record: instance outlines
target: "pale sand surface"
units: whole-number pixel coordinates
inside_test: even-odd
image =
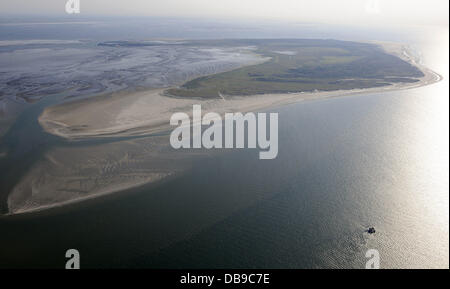
[[[39,122],[47,132],[69,139],[79,139],[95,137],[128,136],[145,135],[170,129],[169,121],[172,114],[176,112],[185,112],[191,115],[193,104],[201,104],[203,113],[212,112],[223,114],[227,112],[249,112],[306,100],[319,99],[357,94],[371,93],[414,88],[430,84],[438,81],[442,78],[432,71],[416,63],[414,59],[409,56],[405,47],[392,43],[382,43],[385,50],[410,62],[419,67],[425,75],[419,82],[394,84],[389,86],[376,88],[332,91],[323,91],[302,93],[280,94],[270,94],[247,96],[222,96],[225,98],[209,99],[175,98],[163,95],[164,89],[160,89],[132,92],[120,92],[110,95],[106,95],[47,108],[39,118]]]
[[[192,167],[192,160],[207,156],[211,153],[206,150],[175,150],[170,147],[167,134],[113,142],[105,144],[56,147],[49,150],[44,157],[31,167],[10,193],[8,199],[9,214],[27,213],[68,204],[116,192],[161,180],[186,170]],[[226,97],[212,100],[175,98],[162,95],[163,89],[105,95],[48,108],[40,116],[39,121],[46,131],[68,139],[120,136],[145,135],[170,129],[169,120],[174,111],[192,113],[192,104],[201,104],[203,113],[210,111],[221,113],[238,111],[242,112],[255,111],[300,101],[343,96],[354,94],[361,94],[419,87],[439,81],[441,76],[414,62],[400,46],[386,43],[385,50],[396,54],[420,67],[425,75],[418,83],[400,84],[379,88],[325,92],[282,94],[273,94],[239,97]]]

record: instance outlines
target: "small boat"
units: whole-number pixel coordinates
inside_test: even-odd
[[[374,234],[376,231],[374,227],[371,227],[366,231],[370,234]]]

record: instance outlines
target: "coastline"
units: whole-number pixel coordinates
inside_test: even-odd
[[[246,96],[223,96],[217,99],[182,98],[165,95],[167,88],[161,89],[154,89],[131,92],[120,92],[72,102],[46,108],[38,119],[40,124],[46,132],[71,140],[77,140],[91,138],[142,136],[170,130],[169,119],[174,112],[185,112],[191,115],[193,104],[200,104],[204,113],[211,112],[216,112],[222,115],[228,112],[242,112],[257,111],[303,101],[362,94],[411,89],[433,84],[442,80],[442,76],[415,61],[408,53],[404,45],[389,43],[378,43],[386,52],[401,58],[417,67],[423,72],[424,76],[414,83],[394,83],[388,86],[360,89],[308,92],[303,92],[284,94],[266,94]]]

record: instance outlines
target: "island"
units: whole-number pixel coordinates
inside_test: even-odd
[[[33,132],[42,130],[57,137],[54,144],[6,190],[4,197],[8,207],[3,209],[10,214],[26,213],[89,199],[169,179],[192,166],[191,159],[209,154],[201,150],[175,150],[169,146],[170,118],[174,112],[185,112],[191,116],[193,105],[201,105],[203,113],[214,112],[223,115],[229,112],[256,112],[298,102],[345,96],[415,88],[441,81],[440,76],[420,64],[406,45],[394,43],[363,43],[333,40],[291,39],[228,39],[221,40],[133,41],[111,41],[94,45],[87,42],[88,58],[71,66],[61,64],[55,76],[74,75],[64,92],[66,97],[48,98],[48,90],[39,90],[37,95],[47,102],[38,101],[33,111],[38,119],[38,124],[31,118],[22,118],[23,129],[31,130],[34,125],[40,125]],[[13,162],[15,146],[9,146],[7,151],[0,151],[3,160]],[[59,92],[66,85],[63,79],[50,87]],[[22,85],[9,87],[20,91],[42,85]],[[49,83],[38,75],[29,81]],[[25,133],[29,137],[35,134]]]

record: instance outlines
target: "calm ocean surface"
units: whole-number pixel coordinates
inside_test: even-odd
[[[205,159],[194,161],[193,169],[171,180],[122,193],[42,213],[0,219],[0,267],[15,266],[64,267],[65,261],[64,252],[73,247],[81,252],[81,267],[231,268],[364,268],[368,248],[380,251],[381,268],[449,268],[449,181],[448,41],[448,27],[435,38],[416,44],[423,51],[425,64],[444,76],[444,80],[434,85],[417,89],[304,102],[270,110],[279,112],[279,156],[273,161],[258,160],[258,150],[241,150],[215,154]],[[371,236],[363,231],[373,225],[377,232]]]

